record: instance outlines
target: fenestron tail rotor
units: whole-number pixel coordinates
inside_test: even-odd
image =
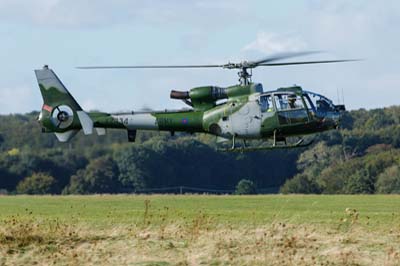
[[[362,59],[346,59],[336,60],[304,61],[282,62],[275,62],[278,61],[295,57],[304,56],[313,54],[322,53],[322,51],[302,51],[304,52],[281,53],[275,54],[259,60],[251,61],[246,61],[246,60],[236,63],[229,62],[225,64],[218,64],[186,65],[138,65],[116,66],[80,66],[76,68],[81,69],[170,69],[177,68],[175,69],[192,68],[212,68],[235,69],[241,70],[238,72],[239,78],[240,83],[245,85],[249,83],[251,78],[251,74],[246,70],[251,69],[261,66],[283,66],[294,65],[317,64],[335,63],[346,62],[358,61]]]
[[[65,105],[60,105],[53,109],[53,111],[50,119],[54,126],[60,129],[65,129],[69,127],[73,122],[73,111],[69,106]]]

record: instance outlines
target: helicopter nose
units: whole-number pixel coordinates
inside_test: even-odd
[[[341,105],[343,104],[339,105],[336,105],[334,106],[336,111],[340,113],[343,112],[347,111],[346,110],[345,105]]]

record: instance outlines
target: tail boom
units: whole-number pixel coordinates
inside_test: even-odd
[[[93,128],[100,135],[104,135],[107,128],[122,129],[128,130],[128,135],[130,142],[136,134],[136,130],[156,130],[169,131],[204,132],[202,123],[203,113],[191,110],[177,111],[147,112],[145,113],[139,112],[112,114],[100,112],[85,112],[78,103],[72,96],[64,85],[54,72],[47,65],[43,68],[35,71],[38,83],[44,103],[38,119],[43,128],[43,132],[53,132],[61,142],[69,141],[78,131],[82,129],[84,134],[88,135],[93,133]]]

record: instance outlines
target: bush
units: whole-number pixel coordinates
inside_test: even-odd
[[[343,192],[346,194],[372,194],[375,192],[375,188],[373,179],[370,175],[368,171],[364,169],[360,169],[362,170],[358,170],[345,181],[345,186],[344,184]]]
[[[18,194],[47,194],[54,193],[55,185],[55,179],[51,176],[47,174],[43,173],[35,173],[30,176],[25,178],[21,181],[18,184],[16,188]]]
[[[71,176],[70,185],[63,190],[63,194],[78,194],[101,193],[119,193],[120,185],[117,178],[119,173],[118,168],[115,162],[108,156],[104,156],[96,159],[90,162],[84,170],[78,170],[76,174]]]
[[[299,174],[297,175],[291,179],[286,181],[284,185],[281,187],[280,192],[286,194],[294,193],[298,194],[302,193],[303,194],[319,194],[321,193],[321,189],[319,185],[314,181],[316,180],[311,180],[307,175],[303,174]]]
[[[393,193],[400,194],[400,170],[398,165],[395,165],[385,169],[385,171],[379,175],[376,184],[377,192],[380,193]]]
[[[236,187],[235,194],[240,195],[252,194],[256,194],[256,187],[253,181],[245,179],[243,179],[239,181]]]

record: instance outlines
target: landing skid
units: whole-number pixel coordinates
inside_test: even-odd
[[[273,145],[266,146],[250,147],[247,146],[237,147],[234,146],[234,140],[231,148],[219,149],[218,150],[218,151],[227,152],[247,152],[254,151],[271,150],[286,149],[299,148],[306,147],[312,144],[314,140],[314,139],[311,140],[305,143],[304,144],[304,139],[301,139],[295,143],[291,144],[276,145],[276,141]]]

